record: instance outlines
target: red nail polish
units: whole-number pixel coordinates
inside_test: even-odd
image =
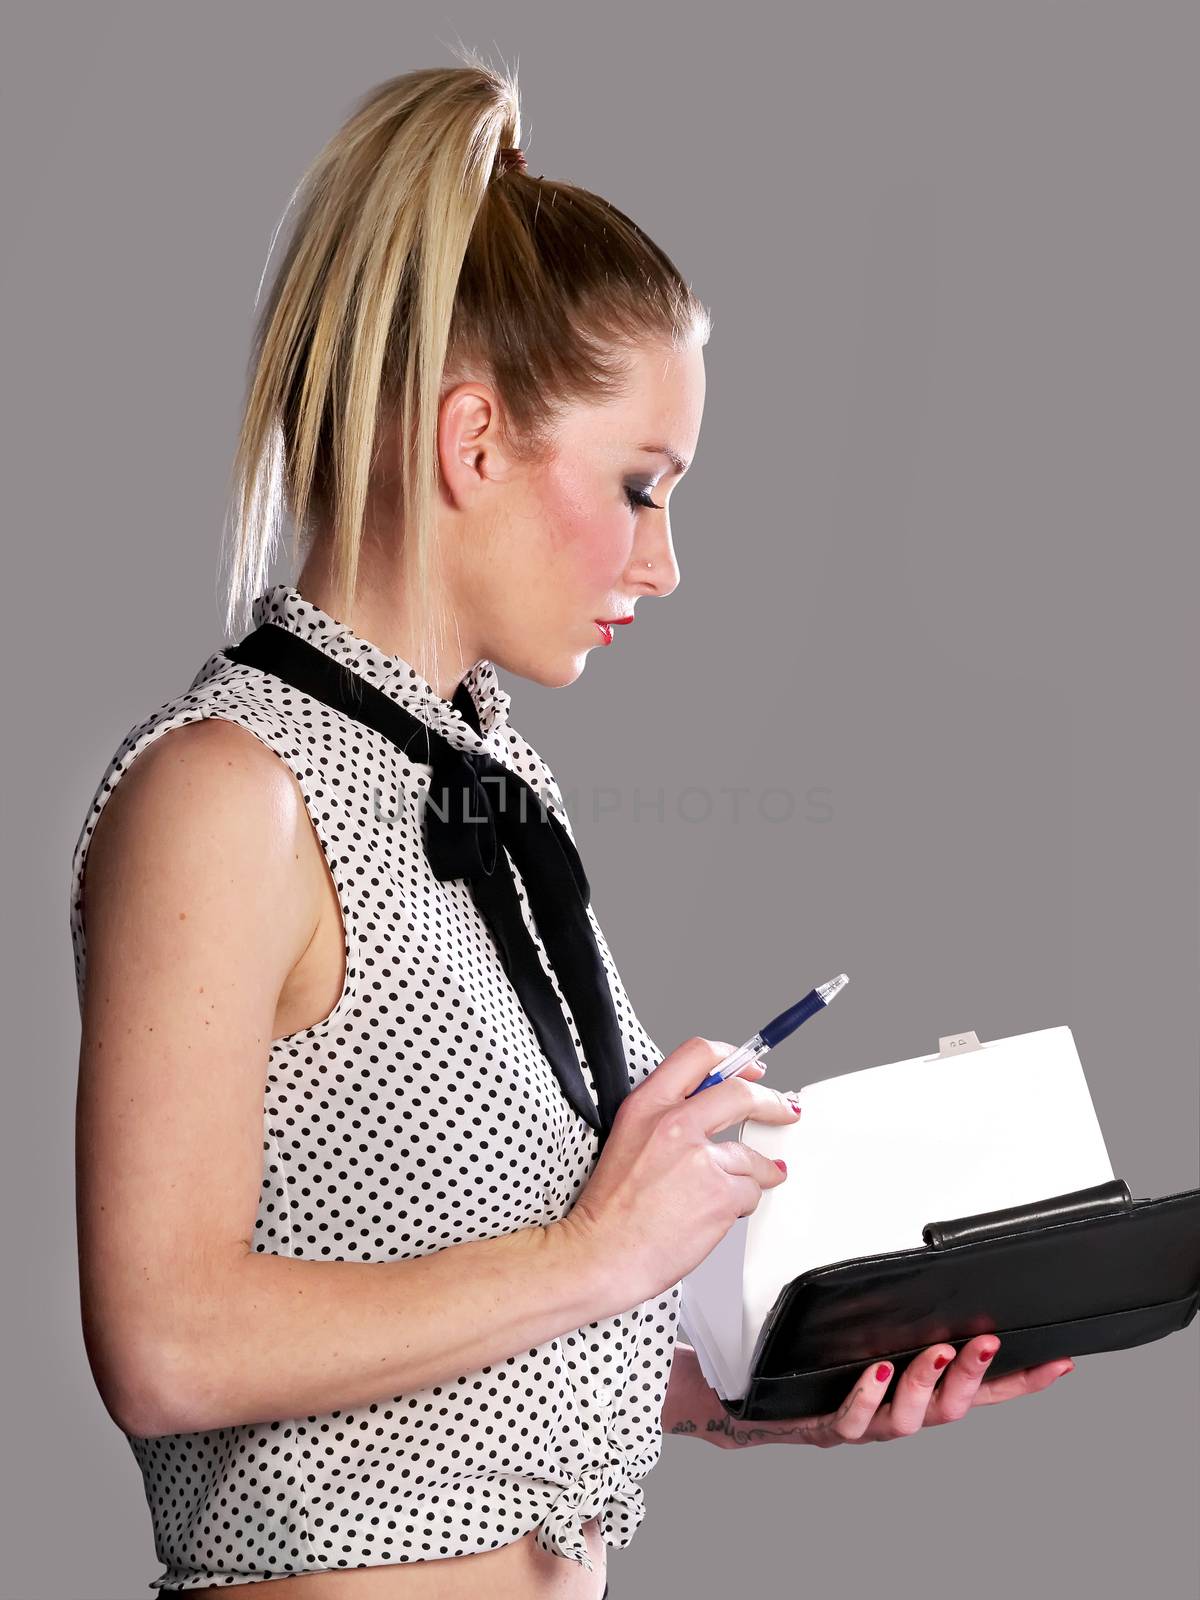
[[[950,1363],[951,1357],[943,1354],[935,1358],[934,1365],[935,1369],[940,1370]]]
[[[885,1363],[878,1366],[875,1374],[877,1381],[882,1382],[886,1381],[890,1376],[892,1369],[890,1364]]]
[[[981,1352],[980,1357],[981,1361],[985,1363],[993,1358],[996,1353],[998,1346],[986,1351]]]
[[[786,1176],[787,1168],[786,1163],[783,1159],[773,1158],[777,1166]]]
[[[801,1112],[802,1108],[795,1100],[789,1100],[792,1109],[798,1116]]]

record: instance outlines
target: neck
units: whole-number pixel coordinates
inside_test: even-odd
[[[337,600],[327,542],[315,539],[294,583],[301,596],[386,654],[399,656],[416,670],[443,699],[450,700],[469,667],[480,658],[482,651],[472,651],[470,638],[461,634],[456,624],[435,668],[426,639],[426,631],[414,625],[415,608],[406,601],[406,576],[398,561],[383,555],[365,539],[361,548],[353,598],[353,617],[345,617]],[[435,613],[441,608],[441,593],[435,588],[432,597]]]

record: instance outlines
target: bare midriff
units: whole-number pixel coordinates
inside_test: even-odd
[[[583,1600],[600,1600],[606,1586],[606,1550],[596,1517],[581,1525],[594,1570],[589,1571],[576,1561],[542,1551],[536,1543],[536,1529],[495,1550],[433,1560],[390,1562],[381,1566],[332,1570],[254,1583],[213,1586],[185,1592],[190,1596],[253,1596],[263,1600],[341,1600],[457,1600]]]

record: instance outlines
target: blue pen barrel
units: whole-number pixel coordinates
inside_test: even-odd
[[[713,1071],[707,1077],[684,1097],[689,1098],[693,1095],[708,1087],[716,1085],[724,1081],[719,1072]]]
[[[687,1097],[725,1081],[749,1061],[765,1053],[789,1035],[817,1011],[823,1009],[847,982],[847,975],[842,975],[811,990],[805,997],[774,1018],[691,1091]]]
[[[760,1030],[763,1041],[768,1047],[773,1047],[817,1011],[823,1008],[825,1003],[815,988],[800,1001],[773,1019]]]

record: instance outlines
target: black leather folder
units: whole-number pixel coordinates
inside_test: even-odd
[[[987,1378],[1050,1360],[1142,1345],[1187,1327],[1200,1303],[1200,1187],[1157,1198],[1132,1198],[1123,1179],[1002,1210],[927,1223],[921,1246],[843,1260],[806,1271],[784,1286],[760,1332],[751,1362],[749,1387],[741,1399],[721,1401],[728,1413],[744,1420],[775,1420],[826,1413],[840,1405],[869,1361],[889,1360],[895,1368],[883,1400],[889,1399],[909,1362],[929,1345],[943,1341],[958,1348],[978,1334],[995,1333],[1001,1341]]]

